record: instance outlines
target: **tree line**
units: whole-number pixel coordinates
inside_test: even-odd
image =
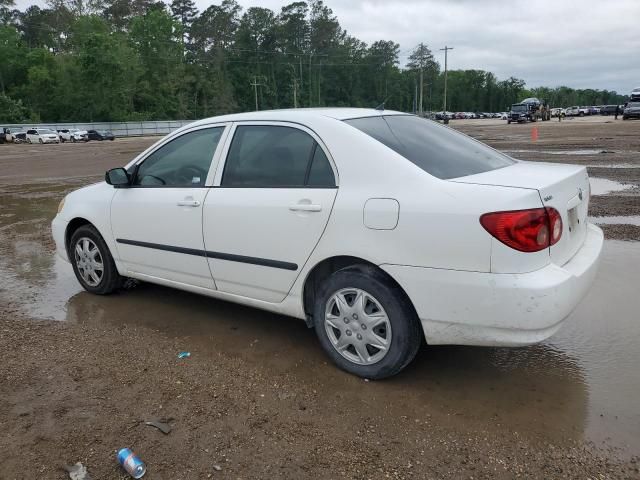
[[[236,0],[223,0],[199,13],[192,0],[175,0],[169,5],[157,0],[48,0],[46,9],[33,5],[21,11],[14,8],[14,0],[0,0],[0,122],[124,121],[202,118],[226,113],[260,109],[329,106],[375,107],[383,103],[385,108],[406,111],[441,111],[443,103],[444,75],[429,46],[423,43],[403,52],[398,43],[383,39],[367,44],[344,31],[331,9],[320,0],[297,1],[284,6],[279,13],[259,6],[243,10]],[[613,90],[578,90],[566,87],[527,89],[524,81],[513,77],[500,80],[492,73],[480,70],[454,70],[448,72],[448,111],[500,111],[530,95],[548,100],[552,106],[618,104],[624,99]],[[407,65],[400,65],[400,57],[408,56]]]

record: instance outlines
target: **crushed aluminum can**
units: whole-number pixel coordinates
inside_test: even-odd
[[[144,463],[130,448],[124,448],[119,450],[117,456],[119,462],[126,472],[135,479],[140,479],[146,472],[146,467]]]
[[[177,357],[179,359],[189,358],[191,355],[191,353],[186,351],[182,352],[180,352]]]

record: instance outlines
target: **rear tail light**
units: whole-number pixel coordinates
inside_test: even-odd
[[[492,236],[511,248],[524,252],[535,252],[545,249],[558,242],[562,234],[562,218],[556,209],[548,207],[542,208],[488,213],[480,216],[480,223]]]

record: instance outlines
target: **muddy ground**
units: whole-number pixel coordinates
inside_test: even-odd
[[[117,448],[131,447],[147,462],[149,479],[266,478],[640,478],[640,419],[636,400],[640,394],[640,327],[637,322],[640,242],[607,240],[601,270],[592,291],[556,336],[540,345],[515,349],[456,347],[425,347],[411,366],[394,379],[372,383],[347,375],[328,363],[310,330],[300,321],[149,284],[139,284],[110,297],[96,297],[80,291],[69,266],[54,255],[48,226],[64,193],[101,178],[105,169],[124,164],[156,139],[119,139],[114,142],[48,146],[0,145],[0,348],[4,353],[0,369],[0,479],[67,479],[62,464],[85,463],[94,479],[125,478],[114,459]],[[530,142],[531,125],[507,125],[490,121],[460,122],[453,125],[520,159],[566,161],[588,165],[592,176],[614,181],[598,185],[604,191],[613,187],[615,192],[592,197],[592,217],[638,216],[639,122],[610,123],[581,119],[560,124],[540,122],[537,142]],[[640,239],[639,227],[615,218],[605,227],[610,238]],[[167,420],[173,429],[167,436],[143,422],[158,418]],[[176,354],[187,349],[193,356],[179,361]],[[616,153],[580,153],[576,150],[608,150]],[[541,155],[535,150],[570,151]]]

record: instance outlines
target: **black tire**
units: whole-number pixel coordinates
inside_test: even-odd
[[[579,117],[584,117],[585,113],[584,115],[584,112],[579,112]]]
[[[317,292],[313,312],[315,330],[323,349],[338,367],[357,376],[370,379],[382,379],[397,374],[413,360],[423,342],[423,333],[420,322],[409,299],[403,291],[376,267],[364,265],[360,265],[345,268],[334,273],[322,282]],[[346,358],[335,349],[325,329],[325,310],[330,299],[340,289],[356,288],[365,291],[379,302],[386,313],[391,327],[391,342],[386,354],[374,364],[358,364]]]
[[[40,137],[39,142],[41,144],[43,144],[43,141]]]
[[[125,278],[119,275],[112,256],[105,242],[97,230],[91,225],[83,225],[73,232],[67,249],[72,266],[77,279],[84,289],[91,293],[102,295],[110,294],[122,286]],[[103,265],[103,272],[98,285],[90,285],[83,277],[79,270],[76,259],[75,246],[81,238],[87,238],[91,240],[98,249]]]

